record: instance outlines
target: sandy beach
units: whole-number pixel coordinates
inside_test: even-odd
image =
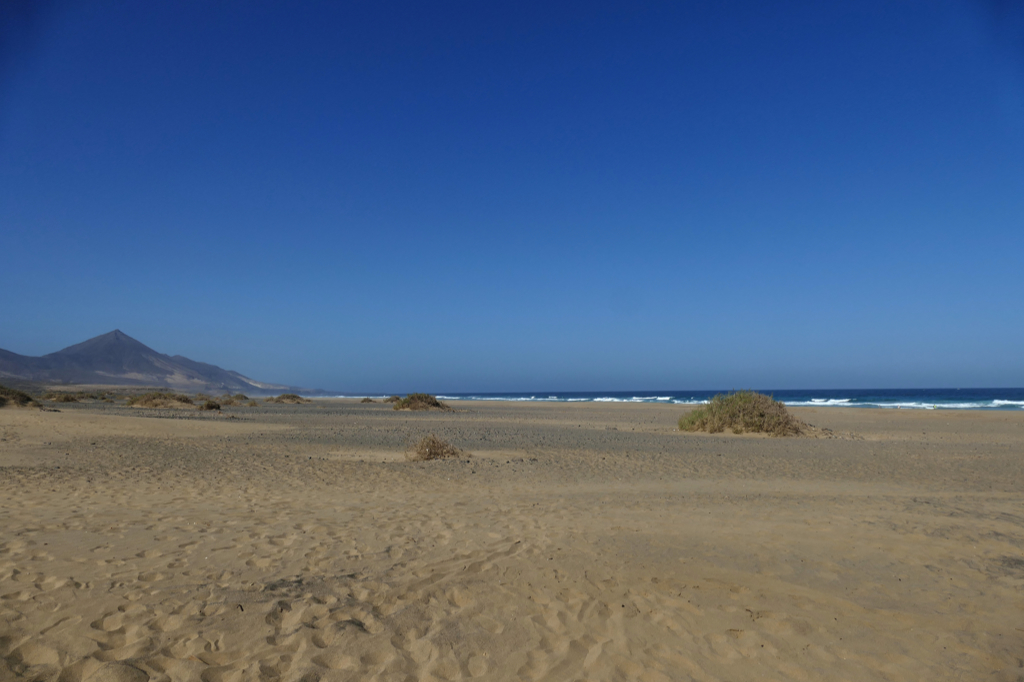
[[[1019,680],[1024,678],[1024,413],[805,408],[793,412],[818,428],[815,437],[785,438],[679,433],[675,423],[685,407],[650,404],[460,402],[454,412],[394,412],[389,405],[318,399],[313,404],[226,408],[222,413],[132,409],[99,403],[0,410],[0,680],[118,681],[153,680],[645,680]],[[469,452],[465,459],[405,462],[410,442],[432,432]]]

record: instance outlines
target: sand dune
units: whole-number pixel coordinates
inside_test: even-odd
[[[835,438],[774,439],[680,434],[672,430],[680,409],[655,405],[524,405],[461,403],[455,413],[396,413],[385,406],[319,400],[315,405],[227,409],[224,414],[167,418],[104,406],[76,405],[59,413],[0,409],[0,680],[666,680],[1017,680],[1021,676],[1024,515],[1021,505],[1024,414],[884,413],[836,408],[800,411],[803,419],[833,430]],[[399,458],[406,443],[431,430],[474,454],[455,461],[408,463]]]

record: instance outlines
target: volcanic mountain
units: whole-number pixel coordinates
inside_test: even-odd
[[[41,357],[24,356],[0,349],[0,378],[12,378],[54,384],[74,384],[129,385],[165,387],[188,391],[264,393],[299,390],[292,387],[258,382],[235,372],[212,365],[194,361],[179,355],[171,356],[159,353],[118,330],[108,333]]]

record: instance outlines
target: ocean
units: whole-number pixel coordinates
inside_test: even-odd
[[[791,406],[850,407],[864,407],[898,409],[1007,410],[1024,409],[1024,388],[966,388],[962,389],[841,389],[785,390],[755,389]],[[441,399],[458,400],[493,400],[539,402],[615,402],[640,403],[702,404],[718,393],[729,392],[718,390],[663,390],[637,391],[574,392],[542,391],[526,393],[448,393],[437,396]]]

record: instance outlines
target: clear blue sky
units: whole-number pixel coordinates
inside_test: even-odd
[[[634,388],[1024,386],[1024,6],[1019,2],[566,2],[14,2],[0,14],[0,250],[5,286],[0,301],[0,349],[40,355],[117,328],[162,352],[208,361],[261,380],[349,391],[625,390]]]

